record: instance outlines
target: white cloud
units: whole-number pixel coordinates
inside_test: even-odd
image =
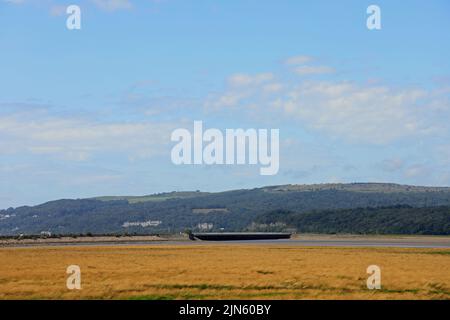
[[[49,117],[34,119],[16,115],[0,117],[0,147],[1,153],[7,154],[22,153],[56,156],[75,161],[84,161],[97,154],[126,154],[129,158],[150,157],[163,153],[162,147],[169,143],[170,132],[174,126],[167,124],[144,122],[137,122],[106,123],[81,119],[72,119]]]
[[[399,158],[392,158],[388,159],[385,159],[381,164],[381,168],[385,171],[389,172],[393,172],[397,171],[401,169],[405,166],[405,161]]]
[[[312,65],[309,63],[315,60],[313,57],[304,55],[297,56],[291,57],[285,60],[285,64],[292,67],[292,71],[300,75],[313,75],[328,74],[333,73],[336,71],[331,67],[323,65]]]
[[[24,0],[3,0],[3,2],[14,4],[22,4],[26,1]]]
[[[343,82],[305,82],[288,92],[286,97],[280,105],[286,115],[300,119],[309,128],[327,133],[332,136],[340,137],[350,141],[359,142],[369,142],[379,144],[388,143],[403,137],[421,136],[438,132],[440,129],[434,122],[426,121],[432,111],[421,105],[422,100],[427,98],[429,94],[423,90],[411,89],[395,90],[385,86],[362,86]]]
[[[300,75],[309,75],[328,74],[333,73],[335,72],[333,68],[326,66],[299,66],[294,69],[294,72]]]
[[[50,15],[55,16],[62,16],[66,14],[66,8],[68,7],[61,5],[52,5],[50,8]]]
[[[262,73],[254,75],[250,75],[242,73],[238,74],[236,74],[229,77],[228,81],[229,85],[237,87],[246,86],[250,86],[259,85],[263,83],[266,83],[274,78],[274,75],[271,73]]]
[[[132,3],[128,0],[92,0],[95,5],[101,9],[107,11],[113,11],[125,9],[131,9],[132,7]]]
[[[222,93],[210,95],[207,100],[205,106],[214,110],[233,107],[241,118],[246,112],[254,119],[264,117],[268,119],[285,119],[280,121],[296,122],[303,127],[315,132],[320,132],[333,139],[339,139],[354,143],[387,144],[401,139],[410,138],[441,136],[448,134],[448,125],[444,119],[450,118],[450,104],[445,95],[434,89],[401,88],[380,84],[355,83],[343,81],[315,81],[280,79],[270,72],[267,77],[242,75],[229,78],[229,87]]]
[[[310,62],[314,59],[312,57],[303,55],[298,55],[300,56],[289,57],[291,58],[286,59],[285,64],[290,65],[297,65],[304,64],[308,62]]]
[[[133,3],[129,0],[90,0],[95,6],[102,10],[110,12],[120,10],[127,10],[133,8]],[[54,16],[59,16],[65,13],[65,9],[69,3],[65,5],[56,4],[52,1],[25,0],[0,0],[7,3],[18,5],[21,4],[42,4],[43,1],[45,5],[49,5],[50,14]],[[148,2],[156,4],[162,2],[162,0],[153,0]]]
[[[240,101],[246,97],[247,97],[247,95],[243,93],[239,94],[229,93],[220,97],[220,99],[214,103],[214,107],[218,108],[223,107],[232,107],[237,105]]]
[[[230,90],[220,95],[210,95],[206,100],[205,104],[206,108],[216,110],[222,108],[228,108],[235,107],[239,105],[248,98],[254,96],[256,92],[261,89],[268,94],[278,92],[282,89],[282,84],[277,82],[273,82],[275,76],[271,73],[262,73],[251,75],[243,73],[239,73],[230,76],[227,80],[227,83]]]
[[[430,169],[424,165],[420,164],[416,164],[409,167],[405,170],[405,177],[410,178],[416,178],[429,175],[430,173]]]
[[[283,88],[283,84],[279,83],[271,83],[264,85],[262,88],[263,91],[267,93],[275,93],[280,92]]]

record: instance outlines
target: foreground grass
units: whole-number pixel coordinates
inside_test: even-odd
[[[450,299],[450,250],[434,249],[356,248],[311,248],[276,245],[251,246],[239,245],[149,246],[6,248],[0,249],[0,299]],[[82,290],[72,292],[66,288],[66,267],[73,264],[81,267]],[[366,289],[366,268],[373,264],[380,266],[382,273],[382,289],[373,291]]]

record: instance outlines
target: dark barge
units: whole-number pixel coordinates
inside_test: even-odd
[[[291,233],[277,233],[255,232],[222,232],[220,233],[190,233],[188,237],[192,240],[217,241],[232,241],[255,240],[265,240],[288,239],[291,237]]]

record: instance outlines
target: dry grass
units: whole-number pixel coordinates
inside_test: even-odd
[[[450,250],[436,249],[352,248],[313,248],[273,245],[256,246],[234,245],[202,245],[188,246],[151,245],[143,246],[8,248],[0,249],[0,299],[184,299],[384,299],[450,299]],[[82,291],[69,291],[66,287],[66,267],[72,264],[80,265],[82,274]],[[380,265],[382,272],[382,290],[371,291],[366,288],[366,267],[372,264]]]

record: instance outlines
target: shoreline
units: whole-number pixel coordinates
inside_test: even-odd
[[[433,235],[429,236],[419,235],[355,235],[347,234],[343,235],[319,234],[295,234],[288,240],[280,240],[230,241],[192,241],[186,236],[179,235],[165,236],[123,236],[119,237],[111,236],[64,237],[56,238],[20,239],[0,239],[0,248],[40,247],[73,246],[100,246],[104,245],[108,246],[121,245],[163,245],[161,244],[174,245],[178,244],[183,245],[200,245],[198,244],[209,245],[244,244],[282,244],[306,246],[358,246],[383,247],[388,246],[397,247],[422,247],[420,246],[443,248],[450,247],[450,236],[445,236]]]

